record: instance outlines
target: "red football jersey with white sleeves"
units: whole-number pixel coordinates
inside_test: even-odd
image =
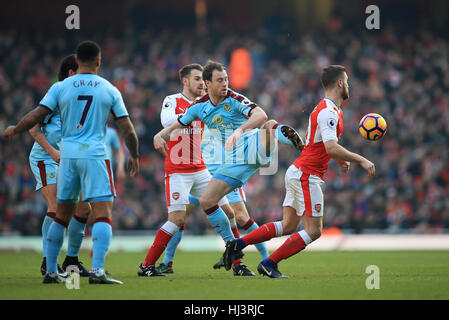
[[[305,147],[300,155],[293,164],[304,173],[316,175],[322,178],[327,171],[329,162],[332,157],[327,154],[324,143],[330,141],[338,141],[343,130],[343,113],[341,109],[335,105],[333,101],[325,98],[314,108],[309,117],[309,122],[306,137]]]
[[[207,169],[204,163],[201,151],[201,142],[204,129],[204,123],[199,120],[194,120],[190,125],[181,129],[179,133],[166,143],[169,148],[165,162],[165,174],[178,173],[191,173]],[[181,93],[177,93],[166,97],[163,102],[161,114],[161,121],[163,128],[168,127],[182,115],[183,115],[193,102],[191,101]]]

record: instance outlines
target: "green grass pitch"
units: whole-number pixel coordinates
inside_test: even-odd
[[[37,253],[0,253],[0,299],[132,299],[179,300],[226,300],[230,299],[263,300],[278,300],[377,299],[418,299],[422,300],[449,299],[449,251],[326,251],[306,251],[280,263],[279,268],[284,275],[289,275],[291,279],[272,279],[258,275],[256,269],[261,257],[255,252],[246,252],[244,261],[257,275],[253,277],[242,278],[233,276],[232,271],[214,270],[211,266],[220,258],[221,252],[181,252],[177,253],[174,267],[175,273],[162,278],[147,278],[137,277],[137,267],[144,258],[146,252],[136,253],[112,252],[106,262],[106,268],[114,278],[124,281],[124,285],[89,285],[87,278],[81,278],[80,289],[69,290],[63,285],[44,285],[39,270],[42,256]],[[376,265],[379,269],[379,289],[367,289],[365,283],[370,274],[365,273],[368,265]],[[91,265],[91,260],[86,253],[81,253],[80,258],[89,269]]]

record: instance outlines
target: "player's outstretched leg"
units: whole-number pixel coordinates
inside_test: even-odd
[[[280,142],[284,144],[292,145],[296,148],[299,153],[304,149],[304,143],[302,139],[296,131],[291,127],[287,125],[283,125],[278,123],[274,120],[269,120],[264,124],[263,128],[268,130],[270,134],[266,136],[266,143],[265,145],[268,151],[270,148],[270,141],[269,136],[273,134],[274,129],[274,137]]]
[[[262,259],[266,259],[269,255],[269,253],[266,245],[265,242],[261,242],[261,243],[254,244],[260,255],[261,255]],[[259,228],[258,224],[251,218],[250,218],[247,223],[243,226],[243,230],[244,229],[249,233]]]
[[[223,257],[226,270],[229,270],[230,266],[230,261],[235,258],[243,255],[242,251],[247,245],[259,243],[267,241],[275,237],[279,237],[283,235],[282,222],[278,221],[268,223],[262,226],[250,233],[246,235],[241,238],[230,240],[226,243],[226,248]]]
[[[283,220],[281,221],[271,222],[267,223],[244,236],[238,239],[231,240],[227,242],[225,251],[223,255],[224,259],[225,267],[228,271],[230,267],[230,259],[241,255],[244,248],[249,245],[265,242],[273,238],[288,234],[292,234],[297,228],[301,219],[296,213],[295,209],[289,206],[283,206]]]

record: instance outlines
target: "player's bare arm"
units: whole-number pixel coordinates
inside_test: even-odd
[[[174,131],[183,127],[179,121],[174,121],[170,126],[165,128],[155,135],[153,139],[154,147],[156,150],[165,156],[167,156],[167,153],[168,147],[166,142],[169,141],[171,136]]]
[[[231,136],[229,136],[225,144],[225,150],[231,150],[236,147],[234,146],[240,137],[242,133],[252,129],[257,128],[267,121],[268,117],[263,109],[259,107],[255,107],[251,112],[249,117],[247,121],[235,130]]]
[[[21,119],[17,125],[13,126],[9,126],[3,131],[2,137],[5,139],[9,138],[17,134],[19,134],[30,129],[38,123],[42,123],[46,116],[51,113],[51,110],[43,106],[39,106],[29,112]]]
[[[117,118],[117,123],[120,129],[126,145],[128,148],[131,155],[128,160],[127,167],[130,172],[130,176],[136,176],[139,171],[139,144],[136,132],[132,123],[129,117],[123,117],[118,119]]]
[[[330,156],[337,160],[337,159],[341,161],[346,161],[358,163],[368,172],[368,176],[370,177],[374,176],[375,172],[375,168],[374,164],[362,156],[355,153],[349,151],[343,147],[339,145],[336,141],[329,141],[324,143],[326,151]]]
[[[124,179],[126,175],[124,171],[124,167],[125,157],[124,152],[122,147],[120,145],[119,149],[116,150],[117,168],[116,176],[118,180],[120,180]]]
[[[35,125],[35,126],[28,130],[30,134],[34,139],[51,157],[55,162],[59,163],[60,161],[60,152],[57,150],[50,144],[45,135],[41,130],[42,124],[39,123]]]

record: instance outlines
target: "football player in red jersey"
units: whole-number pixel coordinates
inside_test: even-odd
[[[325,96],[310,114],[305,146],[303,152],[288,169],[285,175],[286,194],[283,204],[283,220],[268,223],[241,238],[228,241],[224,255],[224,263],[229,265],[231,260],[241,255],[241,250],[248,245],[265,241],[285,235],[292,234],[283,244],[266,259],[262,260],[258,267],[258,273],[273,278],[288,278],[279,272],[277,263],[301,251],[309,244],[321,236],[324,206],[324,201],[321,187],[323,176],[327,170],[330,159],[334,158],[340,166],[343,172],[348,172],[351,162],[360,164],[368,173],[369,178],[375,175],[375,165],[360,155],[349,151],[338,144],[343,128],[343,113],[340,107],[345,99],[349,98],[348,76],[344,67],[339,65],[330,65],[323,69],[321,75],[321,82],[324,88]],[[304,229],[295,233],[301,220],[303,221]]]

